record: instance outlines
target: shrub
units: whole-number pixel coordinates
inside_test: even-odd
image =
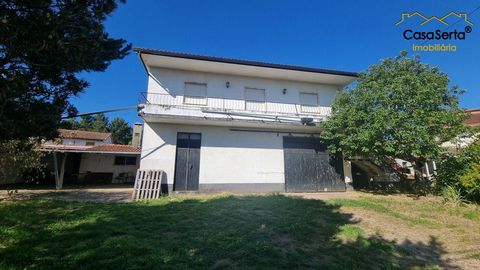
[[[441,194],[445,201],[450,202],[458,206],[464,201],[463,197],[461,193],[461,190],[452,186],[447,186],[442,189]]]
[[[32,140],[24,141],[16,140],[0,141],[0,184],[4,184],[29,181],[34,180],[28,176],[35,176],[42,171],[45,166],[43,159],[44,155],[42,152],[35,150],[36,146],[36,142]]]
[[[471,197],[479,199],[480,197],[480,163],[471,163],[466,170],[465,173],[460,176],[460,183],[462,187],[464,187],[466,193]]]
[[[439,163],[438,174],[438,186],[443,195],[444,189],[452,188],[459,191],[462,196],[469,200],[480,202],[480,139],[478,139],[456,155],[451,155],[447,156]]]

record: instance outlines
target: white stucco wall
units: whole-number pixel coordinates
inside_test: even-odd
[[[193,132],[202,134],[199,180],[199,184],[242,183],[284,183],[283,156],[283,146],[282,137],[271,133],[256,133],[231,131],[225,127],[191,126],[164,124],[145,124],[141,164],[141,169],[162,169],[167,175],[168,183],[173,184],[175,165],[176,146],[177,132]]]
[[[141,169],[162,169],[166,174],[168,184],[173,184],[174,180],[177,132],[190,132],[202,134],[200,161],[199,184],[246,184],[250,183],[265,184],[285,184],[284,175],[283,134],[269,133],[230,131],[228,127],[194,126],[153,123],[144,125],[143,144],[141,159]],[[345,177],[346,182],[351,182],[351,167],[349,163],[344,163]]]
[[[113,172],[113,178],[117,177],[121,173],[127,173],[125,172],[133,173],[134,176],[139,165],[139,159],[137,156],[137,165],[114,165],[115,154],[105,154],[87,153],[83,153],[81,159],[79,173],[94,172]]]
[[[207,97],[222,98],[237,100],[245,100],[245,87],[254,88],[265,89],[265,98],[267,102],[290,103],[300,104],[300,93],[317,93],[319,98],[319,106],[330,106],[341,87],[339,86],[317,84],[293,81],[287,81],[229,75],[222,74],[204,73],[188,71],[157,68],[152,68],[151,75],[148,79],[148,93],[154,93],[169,94],[175,96],[183,96],[185,88],[185,82],[207,83]],[[226,87],[226,81],[230,82],[229,88]],[[282,93],[283,89],[287,89],[285,94]]]

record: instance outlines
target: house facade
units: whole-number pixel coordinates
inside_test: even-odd
[[[136,171],[139,167],[140,145],[128,145],[112,144],[111,133],[85,131],[77,130],[59,129],[59,137],[54,140],[50,140],[43,143],[40,150],[49,153],[48,158],[48,167],[53,173],[57,187],[61,188],[63,184],[100,184],[123,183],[133,183]]]
[[[334,98],[345,86],[356,79],[356,73],[240,60],[145,49],[136,49],[148,75],[148,87],[139,106],[139,114],[144,120],[140,169],[163,170],[162,182],[169,191],[202,191],[297,192],[344,191],[352,182],[350,164],[341,157],[329,154],[319,139],[322,122],[329,116]]]

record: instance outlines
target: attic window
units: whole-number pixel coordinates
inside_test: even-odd
[[[185,104],[192,105],[199,105],[203,106],[207,105],[207,84],[203,83],[186,82],[185,84],[184,99],[183,103]]]

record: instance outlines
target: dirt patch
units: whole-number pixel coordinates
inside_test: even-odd
[[[384,239],[394,242],[408,250],[417,258],[439,265],[448,269],[479,269],[480,265],[480,260],[476,259],[473,254],[480,249],[480,229],[477,223],[453,216],[437,215],[437,223],[432,223],[436,226],[429,226],[432,224],[410,224],[398,218],[370,210],[353,207],[342,207],[341,212],[352,215],[352,221],[365,230],[367,236],[380,236]],[[421,216],[423,215],[412,210],[404,213],[410,217]],[[436,261],[432,261],[432,258],[440,258]],[[403,198],[400,200],[409,200]]]
[[[353,199],[358,198],[362,196],[368,196],[368,194],[352,191],[347,191],[345,192],[335,192],[313,193],[283,193],[281,194],[286,196],[293,197],[299,197],[307,199],[325,200],[334,199]]]

